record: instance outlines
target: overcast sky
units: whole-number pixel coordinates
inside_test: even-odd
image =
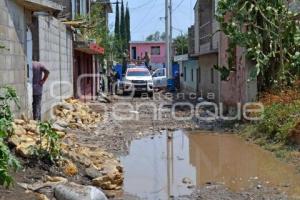
[[[124,4],[128,3],[130,9],[131,15],[131,30],[132,40],[143,40],[149,35],[157,31],[164,32],[165,27],[163,18],[165,14],[165,0],[124,0]],[[174,31],[173,29],[174,36],[180,35],[180,31],[187,33],[187,28],[193,24],[194,17],[193,8],[195,4],[196,0],[173,0],[173,23]],[[112,31],[114,30],[115,12],[115,4],[113,4],[114,12],[113,14],[110,14],[110,19],[109,24]],[[111,2],[115,2],[117,0],[111,0]]]

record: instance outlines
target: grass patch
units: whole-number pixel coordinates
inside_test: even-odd
[[[300,99],[299,84],[292,89],[288,89],[284,90],[274,91],[262,94],[260,100],[264,105],[264,116],[262,120],[254,122],[250,122],[242,127],[239,132],[241,136],[248,140],[250,140],[254,143],[261,146],[265,149],[274,153],[279,159],[296,164],[297,168],[300,173],[300,147],[293,143],[296,141],[292,140],[293,137],[290,131],[297,129],[300,122]]]

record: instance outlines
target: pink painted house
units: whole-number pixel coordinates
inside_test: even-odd
[[[150,56],[151,61],[150,64],[154,66],[164,65],[166,59],[165,52],[165,42],[163,41],[134,41],[130,42],[130,59],[133,61],[139,60],[137,59],[143,60],[144,56],[147,51]]]

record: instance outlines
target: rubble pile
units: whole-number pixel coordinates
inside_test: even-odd
[[[74,162],[78,162],[84,167],[86,175],[91,179],[93,185],[102,189],[107,190],[120,190],[122,187],[124,178],[123,175],[123,168],[118,160],[111,154],[97,147],[90,147],[84,146],[74,142],[70,144],[63,143],[62,147],[62,151],[63,155],[69,158]]]
[[[95,127],[95,126],[98,122],[102,121],[102,117],[101,115],[94,112],[92,110],[89,106],[76,99],[70,99],[65,100],[62,104],[61,104],[57,106],[54,110],[54,113],[57,119],[56,123],[54,124],[54,128],[57,130],[63,130],[67,127],[72,129],[76,129],[87,130],[87,129]]]
[[[8,141],[10,145],[12,145],[16,150],[16,154],[23,157],[27,158],[33,155],[33,150],[34,150],[40,142],[40,138],[38,130],[38,122],[33,120],[19,119],[15,119],[13,123],[13,126],[14,132]],[[42,138],[42,147],[46,147],[47,143],[46,139]],[[65,135],[65,132],[56,132],[62,137]]]

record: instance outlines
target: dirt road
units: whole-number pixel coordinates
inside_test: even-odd
[[[190,112],[187,105],[177,105],[172,118],[171,111],[176,100],[165,97],[158,98],[146,99],[139,97],[124,99],[112,99],[112,103],[100,103],[97,101],[89,102],[90,107],[95,111],[105,115],[104,121],[99,124],[92,131],[68,130],[69,134],[76,135],[77,140],[77,144],[102,148],[122,159],[126,156],[130,154],[130,148],[133,142],[148,137],[147,142],[156,141],[155,138],[160,137],[164,137],[165,132],[173,133],[176,130],[185,130],[194,131],[208,126],[204,122],[196,123],[194,119],[181,119],[175,120],[174,116],[180,118],[189,116]],[[286,199],[288,198],[276,189],[272,188],[256,186],[245,191],[236,193],[231,191],[224,186],[217,185],[211,184],[198,188],[194,186],[189,189],[190,194],[178,196],[169,196],[168,199],[190,200],[191,199],[270,199]],[[25,169],[16,175],[16,180],[22,182],[34,182],[40,179],[46,174],[65,176],[54,168],[44,168],[40,169],[41,165],[30,166],[28,161],[24,161]],[[3,189],[0,190],[1,194],[0,200],[15,200],[19,196],[24,194],[24,200],[32,199],[32,195],[25,195],[21,188],[17,187],[5,193]],[[106,191],[106,193],[112,199],[125,199],[132,200],[141,198],[136,194],[131,194],[122,191],[114,192]],[[85,169],[80,168],[80,174],[74,177],[66,177],[71,181],[84,185],[88,183],[85,173]],[[169,138],[166,136],[167,141],[172,139],[172,133]],[[178,161],[186,159],[177,157]],[[163,154],[158,156],[158,161],[160,156],[168,156]],[[138,161],[144,159],[138,157]],[[142,177],[139,181],[143,182]],[[198,158],[189,158],[193,160]],[[213,126],[211,122],[209,126]]]

